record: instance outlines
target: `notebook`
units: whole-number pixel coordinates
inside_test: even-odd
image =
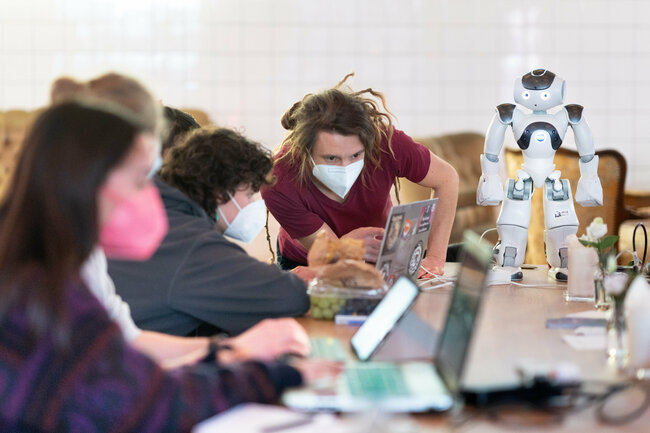
[[[444,325],[437,342],[437,349],[429,354],[433,361],[417,361],[397,363],[375,361],[375,354],[389,340],[393,330],[405,319],[420,294],[419,288],[407,277],[400,278],[352,338],[352,347],[359,360],[346,363],[344,371],[333,384],[316,384],[285,392],[282,400],[289,407],[305,411],[326,410],[345,412],[369,410],[380,410],[390,412],[416,412],[449,410],[460,394],[460,382],[477,316],[481,305],[491,253],[491,247],[479,241],[478,236],[466,232],[464,254],[459,273],[450,300]]]
[[[431,228],[438,199],[434,198],[395,206],[391,208],[386,224],[385,231],[377,261],[377,268],[381,271],[388,286],[392,285],[399,277],[405,275],[414,280],[418,277],[420,263],[426,252],[429,234]]]

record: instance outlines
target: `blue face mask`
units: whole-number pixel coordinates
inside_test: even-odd
[[[162,161],[162,157],[159,153],[154,160],[154,161],[151,169],[147,176],[147,178],[151,178],[158,173],[162,165],[163,159]]]

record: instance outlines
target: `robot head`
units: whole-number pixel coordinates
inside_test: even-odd
[[[565,86],[565,82],[562,78],[547,70],[541,69],[536,69],[517,79],[514,86],[514,98],[515,102],[534,111],[539,110],[545,110],[562,104],[564,99]]]

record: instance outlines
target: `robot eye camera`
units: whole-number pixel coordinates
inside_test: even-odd
[[[555,74],[550,71],[543,69],[536,69],[522,76],[522,84],[525,89],[534,90],[544,90],[550,88],[556,76]]]

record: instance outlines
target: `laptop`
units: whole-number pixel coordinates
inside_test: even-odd
[[[285,392],[282,399],[288,407],[306,411],[327,410],[341,412],[350,412],[368,410],[380,410],[388,412],[411,412],[442,411],[450,409],[460,394],[460,382],[477,316],[480,309],[488,268],[492,253],[491,247],[479,241],[478,236],[468,232],[465,236],[465,248],[460,270],[450,299],[444,326],[437,341],[437,350],[432,350],[428,357],[434,361],[417,361],[398,363],[375,361],[377,352],[389,341],[393,329],[406,319],[421,290],[407,277],[400,278],[351,339],[352,347],[359,361],[347,362],[342,373],[333,384],[317,384]]]
[[[429,233],[431,228],[438,199],[434,198],[400,205],[392,206],[386,224],[384,236],[381,244],[376,266],[381,271],[388,286],[392,285],[399,277],[405,275],[414,280],[418,277],[420,263],[427,249]]]

